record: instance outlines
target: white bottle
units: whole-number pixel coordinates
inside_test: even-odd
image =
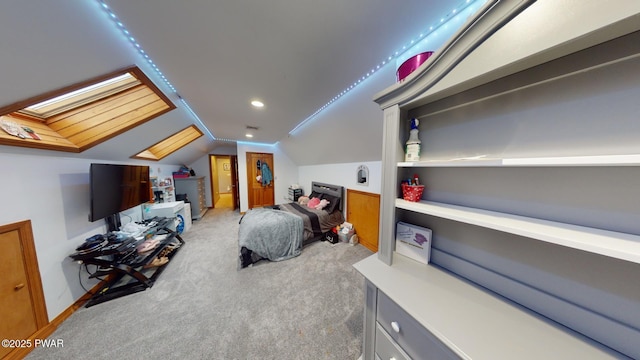
[[[420,152],[421,142],[418,136],[419,129],[418,131],[419,120],[414,118],[411,121],[411,127],[409,139],[406,143],[406,147],[405,160],[407,162],[420,161]]]

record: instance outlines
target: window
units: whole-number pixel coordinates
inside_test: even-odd
[[[158,161],[190,143],[203,135],[202,131],[194,125],[192,125],[155,144],[152,146],[133,156],[131,158]]]
[[[139,68],[131,67],[17,103],[0,109],[0,127],[6,131],[0,133],[0,144],[72,152],[81,152],[150,120],[175,108],[174,104],[153,84]]]

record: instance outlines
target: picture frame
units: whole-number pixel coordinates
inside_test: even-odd
[[[432,240],[432,230],[424,227],[402,222],[398,222],[396,225],[396,252],[417,261],[425,264],[429,264],[430,260]]]
[[[230,169],[230,163],[223,163],[223,170],[225,171],[229,171]]]

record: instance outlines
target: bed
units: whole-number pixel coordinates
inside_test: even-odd
[[[265,208],[257,208],[247,211],[240,220],[239,233],[239,268],[243,268],[251,265],[260,260],[281,261],[297,256],[301,253],[303,247],[324,238],[325,234],[344,222],[343,210],[344,196],[344,188],[341,186],[316,182],[312,182],[311,192],[308,196],[311,202],[313,198],[328,203],[324,209],[320,210],[295,202],[287,203]]]

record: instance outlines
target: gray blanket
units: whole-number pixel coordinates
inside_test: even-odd
[[[247,211],[243,216],[239,230],[239,248],[245,247],[261,257],[274,261],[286,260],[299,255],[301,252],[303,241],[303,232],[304,226],[303,221],[299,216],[283,211],[261,208],[257,208]]]

